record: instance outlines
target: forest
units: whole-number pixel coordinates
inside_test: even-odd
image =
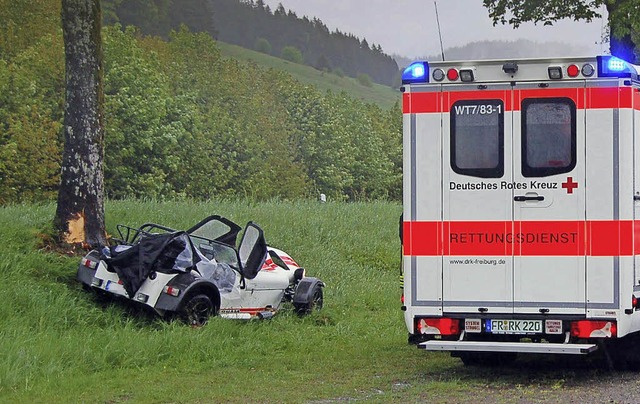
[[[216,39],[313,67],[319,70],[331,71],[355,78],[360,76],[387,86],[399,86],[399,69],[393,58],[385,54],[380,45],[368,43],[365,37],[361,39],[352,34],[339,31],[330,32],[326,25],[317,18],[299,17],[291,10],[286,10],[281,4],[274,11],[261,0],[102,0],[105,11],[104,18],[106,24],[119,23],[124,26],[133,25],[140,28],[142,34],[166,36],[184,23],[192,32],[206,32]]]
[[[401,113],[399,105],[385,111],[376,105],[351,98],[345,93],[325,93],[296,81],[287,73],[223,57],[210,32],[194,32],[180,25],[167,34],[144,34],[140,28],[113,23],[104,26],[105,184],[107,197],[111,199],[136,198],[156,200],[190,198],[199,200],[241,197],[256,200],[314,198],[322,192],[334,200],[401,199]],[[58,0],[23,2],[0,0],[0,20],[7,22],[0,29],[0,205],[55,199],[59,181],[63,131],[64,81],[64,48],[60,25],[60,5]],[[105,20],[119,1],[104,1]]]

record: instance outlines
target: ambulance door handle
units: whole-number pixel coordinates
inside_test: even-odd
[[[523,195],[519,196],[515,196],[514,198],[514,201],[520,202],[529,201],[542,201],[544,200],[544,196],[534,195],[536,196],[530,196]]]

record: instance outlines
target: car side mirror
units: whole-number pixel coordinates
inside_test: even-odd
[[[246,226],[238,251],[240,262],[240,267],[242,275],[247,279],[251,279],[255,278],[265,262],[267,255],[267,246],[262,229],[250,221]]]

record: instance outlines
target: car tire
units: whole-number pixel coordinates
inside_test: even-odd
[[[294,307],[297,314],[302,315],[306,315],[310,313],[315,310],[320,310],[323,306],[323,292],[322,287],[320,283],[316,283],[313,287],[312,293],[309,294],[309,301],[302,303],[294,303]]]
[[[217,315],[217,309],[210,298],[204,294],[196,294],[186,300],[180,308],[179,313],[180,318],[186,323],[192,326],[197,327],[205,325],[210,317]]]

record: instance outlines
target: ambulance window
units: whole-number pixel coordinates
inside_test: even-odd
[[[560,174],[572,171],[576,164],[576,110],[575,103],[569,98],[545,98],[543,99],[525,99],[522,103],[522,174],[526,177],[541,177]]]
[[[502,100],[463,100],[454,103],[451,110],[451,167],[457,174],[486,178],[499,178],[503,176],[504,170],[504,108]]]

